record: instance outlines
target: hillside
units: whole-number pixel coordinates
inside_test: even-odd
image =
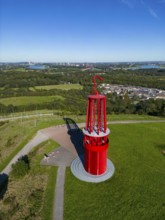
[[[140,219],[163,219],[164,209],[164,194],[165,190],[164,183],[164,171],[165,161],[162,152],[165,148],[165,123],[155,122],[157,123],[137,124],[112,124],[108,126],[111,130],[110,139],[110,145],[108,153],[108,157],[112,160],[115,166],[115,174],[112,179],[98,184],[87,183],[77,180],[72,174],[69,167],[67,170],[65,180],[64,217],[64,219],[75,219],[76,212],[78,214],[77,219]],[[59,145],[52,141],[48,141],[35,148],[28,156],[30,168],[28,173],[18,178],[12,172],[9,178],[7,190],[3,198],[0,202],[1,209],[0,214],[0,219],[19,219],[24,218],[43,219],[47,220],[52,218],[53,202],[54,192],[56,177],[56,167],[44,167],[40,166],[40,162],[43,157],[44,153],[48,153]],[[63,123],[62,120],[44,118],[37,121],[37,127],[34,126],[32,119],[21,121],[19,123],[9,122],[1,126],[1,132],[6,131],[10,135],[12,129],[16,130],[10,140],[13,146],[8,146],[8,156],[12,154],[12,149],[20,148],[21,144],[27,142],[29,137],[29,131],[31,130],[30,137],[39,129],[61,123]],[[113,116],[115,120],[123,120],[130,119],[129,117],[117,115],[118,119]],[[22,134],[19,129],[26,126]],[[134,120],[139,118],[143,116],[134,116]],[[2,142],[6,138],[1,137]],[[4,151],[1,145],[1,151]]]

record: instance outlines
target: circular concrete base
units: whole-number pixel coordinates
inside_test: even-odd
[[[87,182],[93,182],[95,183],[102,182],[112,177],[114,173],[115,169],[115,168],[112,162],[108,159],[107,160],[107,169],[105,173],[100,175],[93,175],[86,172],[82,163],[82,162],[78,156],[77,158],[72,161],[71,166],[71,171],[75,177],[79,179],[80,180]]]

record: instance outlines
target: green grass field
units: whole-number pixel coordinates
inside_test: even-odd
[[[165,206],[164,199],[165,187],[164,183],[165,177],[165,158],[161,151],[165,149],[165,123],[158,123],[138,124],[128,124],[108,125],[111,131],[110,138],[110,145],[108,153],[109,157],[113,162],[115,166],[115,174],[112,179],[99,184],[87,183],[77,180],[70,171],[68,167],[65,180],[64,220],[76,219],[78,220],[95,219],[99,220],[106,219],[118,220],[119,219],[138,219],[163,219]],[[46,219],[52,219],[52,213],[54,190],[56,179],[56,172],[57,168],[41,167],[40,162],[44,154],[49,152],[59,145],[52,141],[48,141],[41,144],[32,151],[29,155],[31,169],[29,173],[21,179],[16,179],[11,175],[8,186],[8,190],[5,195],[4,200],[0,201],[0,219],[31,219]],[[65,123],[61,117],[58,121],[56,116],[37,119],[36,124],[34,119],[26,119],[9,122],[0,126],[0,171],[11,159],[29,140],[39,129]],[[132,115],[112,115],[107,118],[111,120],[160,119],[155,117]],[[78,120],[76,116],[69,116],[77,122],[84,121],[85,117],[81,116]]]
[[[65,99],[61,96],[57,95],[55,96],[24,96],[18,97],[2,98],[0,99],[0,103],[1,103],[7,106],[8,105],[13,104],[11,105],[18,106],[32,104],[36,104],[52,102],[54,100],[61,100]]]
[[[15,121],[11,121],[4,124],[4,125],[0,126],[0,172],[4,168],[18,151],[22,149],[22,148],[32,137],[37,131],[38,130],[47,127],[65,123],[62,117],[57,115],[54,115],[50,116],[46,116],[42,117],[38,116],[30,118],[30,115],[29,118],[22,119],[20,118]],[[125,120],[158,120],[162,118],[143,115],[108,115],[108,120],[110,121]],[[77,122],[84,122],[85,120],[85,116],[81,116],[77,117],[73,115],[66,116],[70,118],[71,118]],[[19,116],[23,115],[24,117],[24,114],[14,114],[10,116],[12,117],[15,116]],[[44,113],[48,113],[46,110]],[[31,112],[35,114],[37,113],[35,112]],[[29,114],[31,113],[30,111]]]
[[[39,129],[45,128],[51,126],[53,126],[64,123],[64,119],[60,118],[58,120],[56,116],[52,116],[50,117],[40,118],[36,120],[37,119],[20,119],[15,122],[15,121],[8,122],[1,126],[0,127],[0,171],[2,171],[5,167],[16,154],[18,152],[23,148],[36,133]]]
[[[88,219],[92,220],[96,219],[99,220],[108,219],[117,220],[124,219],[128,220],[151,219],[164,219],[165,215],[165,202],[164,198],[165,192],[165,158],[161,151],[165,148],[165,123],[154,123],[156,124],[113,125],[109,126],[111,130],[110,141],[110,145],[108,153],[109,158],[112,160],[115,166],[115,175],[109,180],[99,184],[87,183],[77,180],[72,174],[69,168],[67,170],[65,188],[65,206],[64,219],[72,219],[83,220]]]
[[[81,90],[83,87],[79,84],[62,84],[58,85],[53,85],[39,86],[31,87],[30,89],[34,91],[35,90],[42,90],[40,89],[47,90],[56,89],[67,90],[74,89]]]

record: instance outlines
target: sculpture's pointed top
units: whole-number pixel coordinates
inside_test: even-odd
[[[96,87],[97,87],[96,79],[103,80],[103,78],[97,75],[96,75],[92,77],[93,86],[92,90],[93,94],[97,95],[98,94],[100,93],[98,92]]]

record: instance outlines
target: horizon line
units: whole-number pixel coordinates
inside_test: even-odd
[[[152,62],[165,62],[165,60],[146,60],[144,61],[0,61],[0,63],[137,63]]]

